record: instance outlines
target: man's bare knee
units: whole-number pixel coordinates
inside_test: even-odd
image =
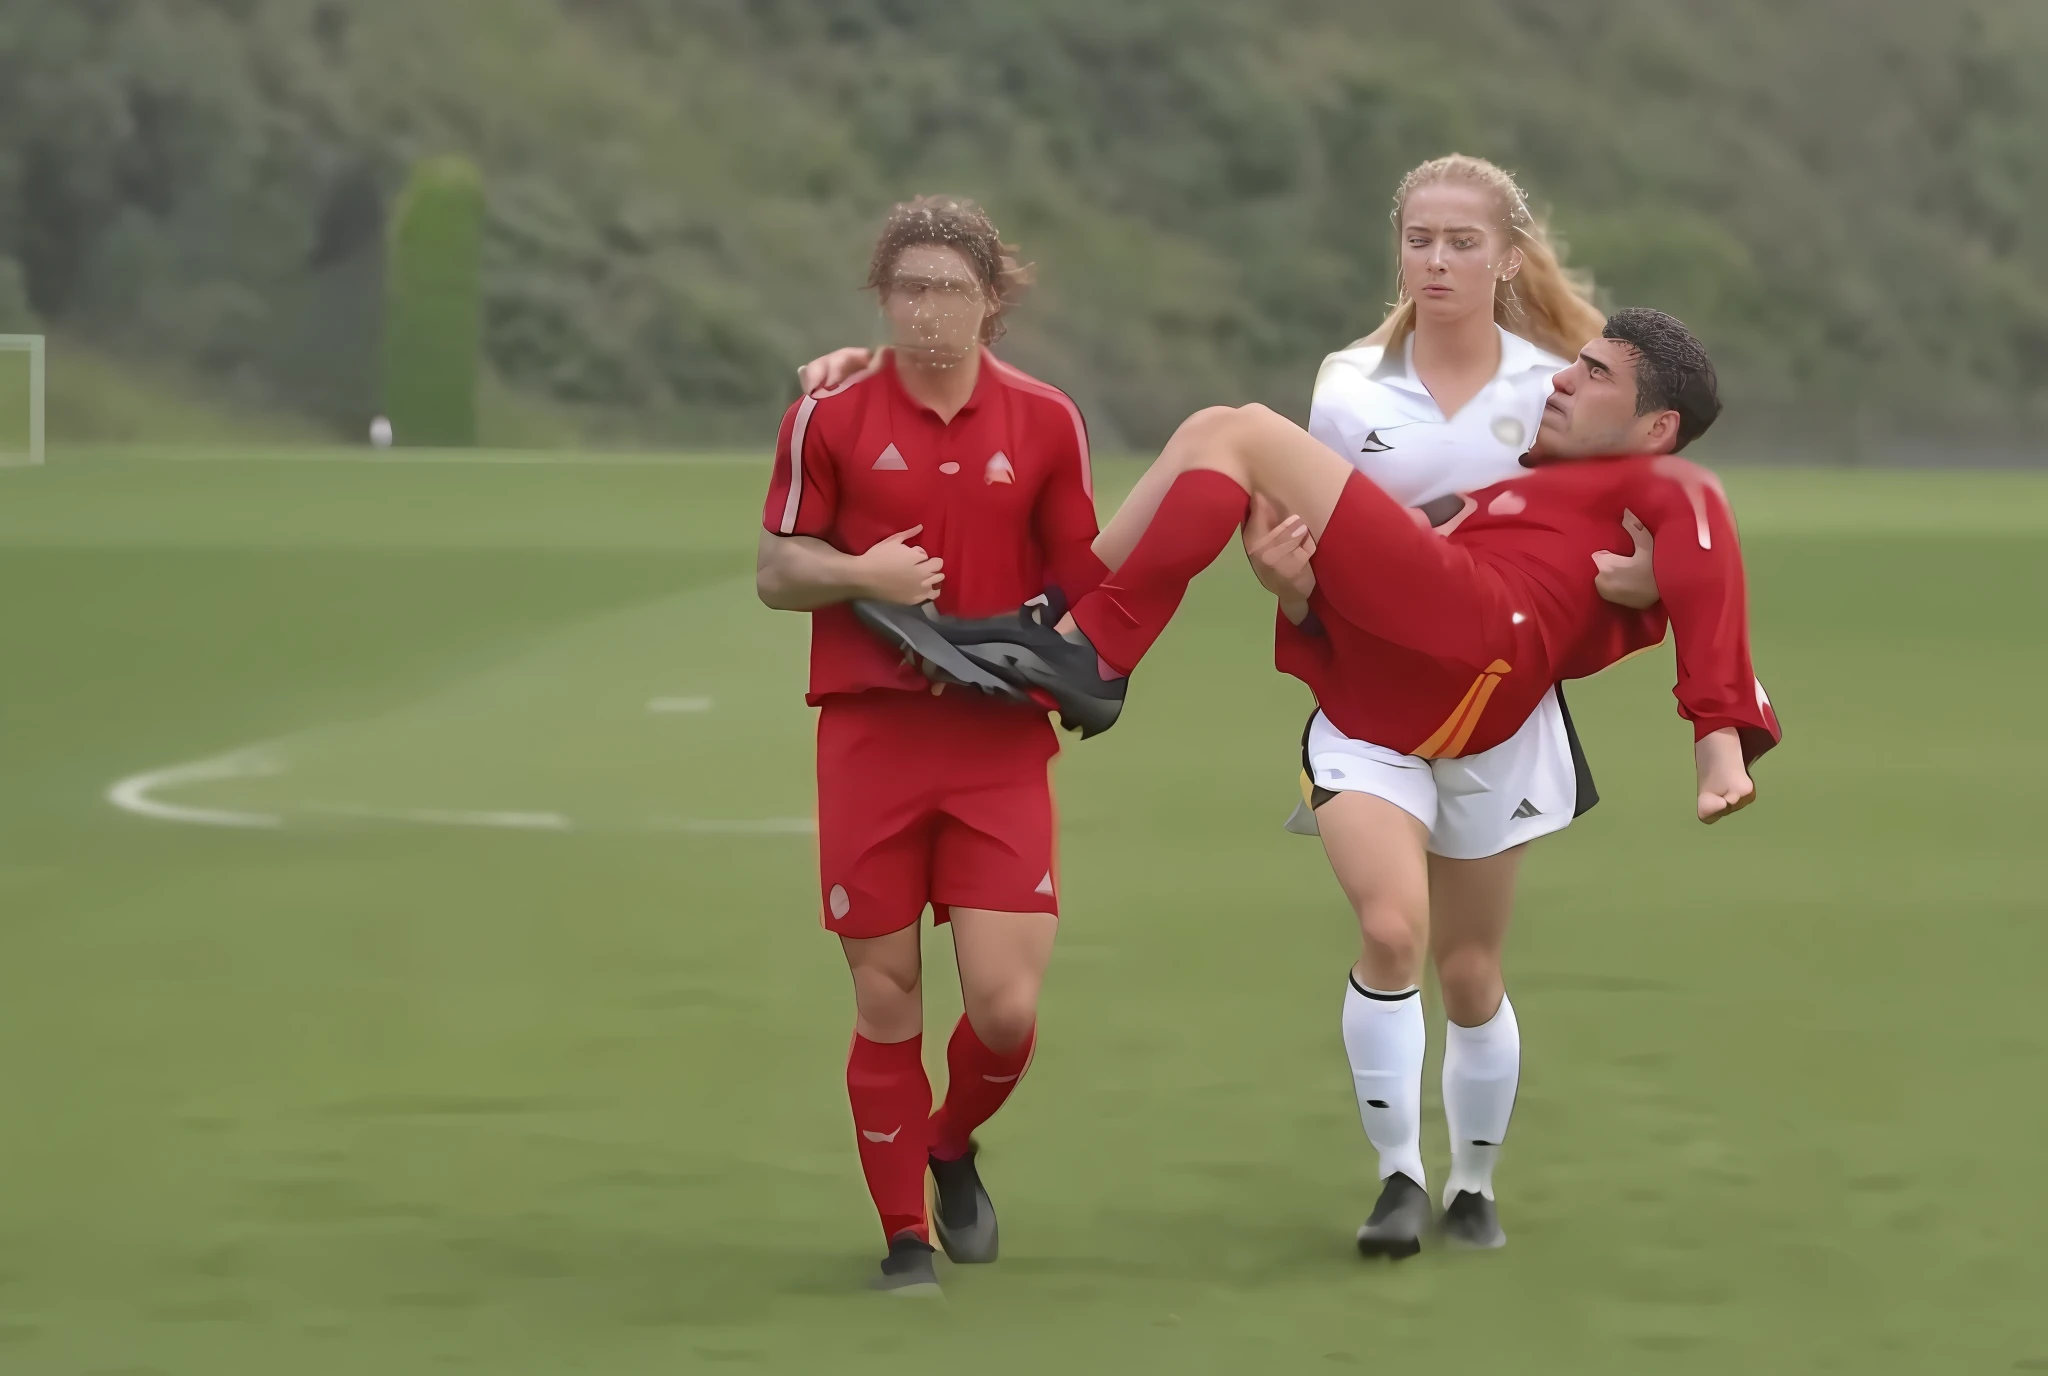
[[[975,1034],[986,1047],[997,1052],[1009,1052],[1020,1046],[1031,1036],[1036,1020],[1036,999],[1032,990],[1016,990],[978,1001],[965,1010]]]
[[[854,969],[853,976],[858,1031],[870,1040],[893,1042],[905,1040],[922,1030],[921,978],[918,973],[890,969],[878,965]]]

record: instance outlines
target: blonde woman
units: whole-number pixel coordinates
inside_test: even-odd
[[[1552,690],[1511,740],[1477,755],[1420,762],[1344,736],[1318,711],[1303,734],[1303,803],[1289,827],[1318,834],[1360,923],[1363,946],[1346,991],[1341,1024],[1363,1125],[1378,1154],[1382,1193],[1357,1238],[1362,1253],[1400,1258],[1418,1251],[1430,1218],[1419,1136],[1425,1032],[1418,986],[1426,954],[1437,968],[1448,1028],[1441,1086],[1453,1158],[1444,1196],[1443,1238],[1454,1245],[1495,1248],[1505,1241],[1494,1203],[1493,1171],[1515,1102],[1520,1062],[1519,1026],[1502,978],[1502,955],[1522,853],[1529,842],[1564,828],[1598,799],[1561,693]],[[1325,360],[1314,391],[1309,431],[1402,503],[1422,509],[1517,475],[1552,394],[1551,381],[1603,327],[1586,282],[1568,273],[1512,177],[1484,159],[1453,155],[1422,164],[1403,178],[1394,197],[1399,302],[1376,330]],[[1259,510],[1244,538],[1254,569],[1282,603],[1282,660],[1315,632],[1308,610],[1313,542]],[[1586,570],[1611,600],[1637,606],[1656,601],[1645,532],[1634,531],[1638,554]],[[1376,844],[1375,813],[1401,811],[1427,836],[1425,866]]]

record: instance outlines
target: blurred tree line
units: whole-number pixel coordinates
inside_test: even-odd
[[[1317,359],[1372,326],[1390,295],[1389,191],[1407,166],[1454,147],[1509,165],[1613,302],[1654,303],[1686,317],[1709,340],[1741,411],[1849,416],[1860,429],[1967,425],[2023,431],[2048,413],[2048,8],[2034,0],[1632,0],[1437,0],[1428,8],[1342,0],[221,0],[12,0],[0,9],[0,308],[118,357],[174,363],[234,402],[298,412],[355,435],[374,404],[384,248],[392,201],[416,159],[459,152],[486,173],[484,345],[493,385],[594,438],[759,439],[791,391],[791,367],[824,346],[871,336],[874,313],[856,289],[877,216],[893,199],[935,188],[979,195],[1042,271],[1005,352],[1080,398],[1103,442],[1151,442],[1198,404],[1258,397],[1299,416]]]

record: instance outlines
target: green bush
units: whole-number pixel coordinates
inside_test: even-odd
[[[388,262],[382,360],[382,402],[399,444],[430,446],[470,446],[476,443],[481,324],[481,247],[484,207],[482,179],[472,164],[457,158],[439,158],[417,164],[393,216]]]
[[[36,333],[40,325],[29,303],[25,285],[18,263],[11,257],[0,255],[0,334]]]

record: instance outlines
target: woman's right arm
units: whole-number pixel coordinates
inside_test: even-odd
[[[807,395],[817,391],[835,388],[868,367],[873,361],[874,351],[866,347],[848,346],[830,352],[808,362],[798,370],[801,392]]]

